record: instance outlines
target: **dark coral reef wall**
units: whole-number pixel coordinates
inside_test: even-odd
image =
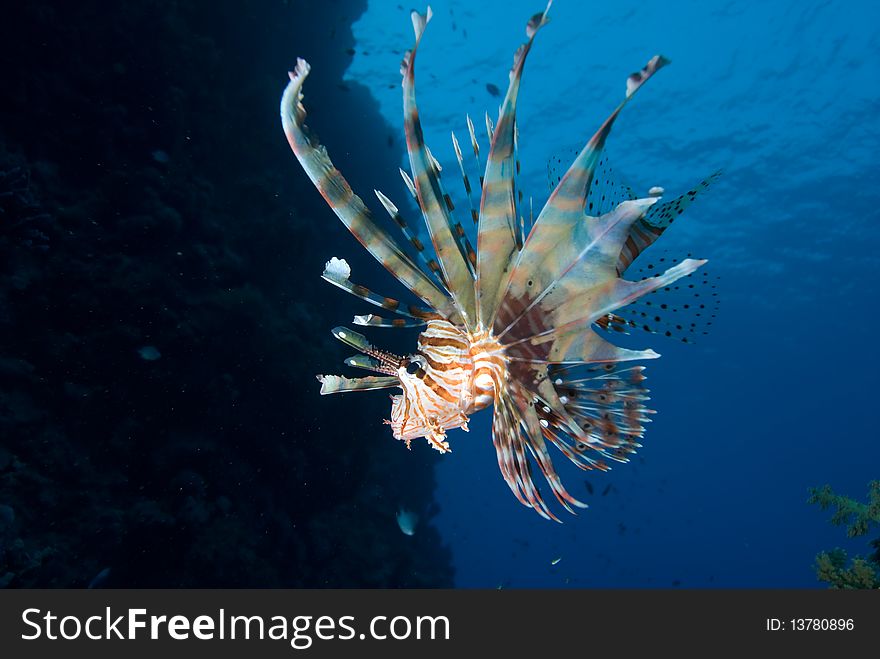
[[[383,393],[320,398],[314,373],[337,372],[346,354],[326,330],[364,310],[318,279],[325,260],[334,255],[349,258],[360,280],[390,283],[327,209],[290,154],[278,120],[278,100],[296,56],[306,56],[314,66],[306,91],[311,123],[357,190],[400,186],[395,174],[400,155],[364,85],[341,82],[352,44],[350,25],[363,9],[363,0],[331,2],[50,2],[38,0],[6,6],[0,30],[0,66],[4,72],[0,125],[0,583],[13,587],[156,586],[449,586],[452,581],[450,556],[428,521],[411,538],[399,533],[394,516],[400,505],[431,517],[434,455],[422,445],[406,452],[381,423],[389,408]]]

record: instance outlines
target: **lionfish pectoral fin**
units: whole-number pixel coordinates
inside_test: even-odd
[[[555,433],[551,441],[565,456],[581,469],[607,469],[607,460],[627,462],[631,454],[641,447],[639,441],[643,435],[648,418],[654,411],[646,406],[649,391],[645,385],[644,367],[639,365],[607,363],[599,364],[555,365],[548,368],[548,380],[555,390],[559,403],[575,426],[567,434]]]
[[[521,436],[526,442],[532,456],[537,463],[552,492],[562,506],[569,512],[574,514],[573,506],[580,508],[587,508],[586,504],[576,499],[567,492],[556,471],[544,440],[551,433],[551,427],[545,419],[539,418],[537,410],[533,403],[535,393],[522,382],[517,382],[512,388],[515,393],[515,403],[519,411],[523,432]]]
[[[694,202],[697,197],[721,177],[721,171],[717,170],[694,186],[687,192],[669,201],[656,204],[638,221],[634,223],[630,230],[628,238],[621,252],[617,268],[618,272],[622,274],[636,258],[658,239],[667,228]]]
[[[663,66],[669,62],[660,56],[654,56],[640,72],[631,75],[627,81],[627,95],[582,149],[555,188],[535,221],[534,227],[528,236],[510,271],[505,288],[505,297],[509,295],[512,288],[522,290],[526,287],[526,282],[556,257],[557,248],[564,245],[564,241],[570,238],[577,225],[585,222],[584,207],[606,140],[617,117],[635,92]],[[503,297],[496,307],[500,310],[505,302]],[[587,216],[587,221],[594,219]]]
[[[504,391],[495,397],[492,436],[499,468],[506,483],[519,502],[525,506],[533,509],[544,518],[560,521],[549,509],[532,481],[531,472],[520,434],[519,422],[515,415],[515,407],[508,392]]]
[[[405,286],[430,306],[449,319],[459,319],[459,315],[451,304],[450,298],[432,282],[429,278],[388,234],[375,224],[369,211],[331,161],[326,150],[309,131],[305,123],[306,112],[302,102],[302,88],[310,69],[308,63],[300,57],[294,71],[289,73],[290,80],[282,96],[280,108],[282,124],[290,146],[309,178],[341,221],[366,249],[393,275]]]
[[[496,316],[495,332],[499,339],[511,332],[507,341],[538,335],[530,331],[532,326],[547,327],[549,331],[575,318],[595,313],[600,316],[602,303],[608,296],[606,290],[617,276],[615,266],[631,225],[642,216],[658,199],[652,198],[623,201],[611,212],[599,217],[571,224],[564,220],[554,223],[553,232],[557,239],[552,258],[543,258],[534,271],[521,273],[522,264],[518,262]],[[546,221],[551,222],[558,218],[548,217]]]
[[[512,361],[518,361],[538,363],[586,363],[630,361],[656,358],[660,355],[652,350],[633,350],[614,345],[597,334],[591,327],[596,320],[595,312],[521,339],[507,346],[508,358]],[[637,282],[617,281],[617,295],[611,297],[603,313],[625,305],[642,296],[694,271],[706,261],[688,260],[669,270],[675,270],[665,280],[661,277],[651,278]]]
[[[521,503],[532,508],[543,517],[561,522],[550,510],[534,482],[530,459],[537,464],[555,497],[566,510],[574,514],[574,508],[587,508],[586,504],[573,497],[564,487],[553,465],[545,439],[555,440],[552,428],[538,413],[535,402],[541,400],[537,392],[531,390],[527,384],[520,379],[509,383],[496,398],[493,422],[493,441],[500,470],[506,483]]]
[[[320,395],[326,395],[351,391],[360,391],[384,389],[399,386],[400,382],[397,377],[386,377],[370,376],[352,379],[341,376],[331,375],[317,375],[316,377],[321,383]]]

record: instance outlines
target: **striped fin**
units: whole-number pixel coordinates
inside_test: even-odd
[[[570,367],[517,363],[511,365],[512,375],[510,389],[514,392],[524,434],[523,439],[559,502],[570,512],[574,512],[573,507],[586,508],[584,504],[570,495],[563,486],[553,463],[547,444],[552,444],[582,469],[609,469],[604,461],[606,450],[601,443],[595,442],[589,431],[583,428],[582,414],[577,405],[589,395],[586,390],[582,396],[572,395],[569,389],[577,385],[563,378],[573,378],[581,372],[570,371]],[[604,375],[606,371],[605,365],[594,367]],[[577,367],[585,371],[592,367]],[[616,365],[610,365],[611,370],[616,369]],[[607,423],[603,428],[611,428]],[[587,451],[588,443],[592,451]],[[583,459],[577,459],[582,453]]]
[[[380,295],[363,286],[351,282],[348,277],[350,272],[341,271],[334,267],[335,263],[346,261],[334,258],[326,266],[321,278],[328,282],[371,304],[407,317],[417,319],[425,319],[438,318],[439,314],[435,313],[432,309],[410,305],[405,305],[396,299]]]
[[[358,196],[354,194],[348,183],[332,163],[325,149],[309,132],[304,123],[306,114],[302,101],[302,86],[311,68],[305,60],[298,59],[295,71],[289,73],[290,80],[282,96],[280,110],[283,127],[291,148],[310,179],[336,214],[358,241],[403,284],[422,300],[445,317],[455,319],[460,318],[449,297],[432,282],[403,251],[397,243],[374,223],[369,211]]]
[[[698,195],[710,187],[721,175],[721,171],[716,171],[687,192],[672,200],[664,203],[655,205],[646,213],[645,217],[634,223],[630,230],[630,234],[621,252],[617,267],[618,273],[623,273],[635,259],[661,235],[687,207],[691,205]]]
[[[652,349],[636,350],[619,347],[600,337],[591,327],[585,330],[573,331],[557,338],[551,343],[546,343],[539,346],[530,346],[528,350],[520,349],[511,352],[510,360],[547,364],[573,364],[619,362],[660,358],[659,354]]]
[[[518,227],[514,216],[514,232],[517,252],[521,250],[525,242],[524,225],[524,218],[521,210],[523,203],[523,190],[520,184],[520,180],[521,164],[519,158],[519,133],[518,124],[514,123],[514,148],[513,153],[515,166],[514,175],[514,184],[513,188],[516,195],[516,206],[519,217],[519,223]]]
[[[392,319],[388,319],[372,314],[354,316],[353,323],[360,326],[365,326],[389,328],[410,328],[423,326],[427,324],[427,320],[418,320],[420,319],[409,320],[401,318]]]
[[[480,158],[480,151],[479,144],[476,138],[474,125],[468,114],[466,116],[466,120],[470,137],[472,148],[477,164],[477,168],[480,173],[479,178],[481,189],[484,181],[483,169]]]
[[[415,77],[414,68],[417,50],[425,27],[431,16],[430,7],[424,16],[415,11],[411,13],[416,39],[413,48],[405,57],[402,66],[406,142],[419,206],[423,213],[436,254],[457,310],[465,325],[472,326],[475,314],[474,289],[470,263],[460,241],[456,239],[453,228],[454,223],[445,202],[445,196],[425,145],[415,97]]]
[[[643,367],[613,364],[542,365],[513,363],[510,384],[497,398],[493,426],[493,442],[502,476],[520,502],[534,509],[543,517],[560,521],[546,505],[533,481],[529,458],[536,463],[560,504],[570,512],[587,506],[572,496],[564,487],[554,465],[548,445],[552,445],[581,470],[610,470],[609,462],[626,462],[638,448],[651,410],[645,406],[649,392],[644,386]]]
[[[451,134],[454,150],[459,166],[462,177],[463,185],[468,199],[471,216],[475,226],[479,221],[479,213],[474,205],[471,185],[464,166],[462,152],[458,141],[453,130]]]
[[[527,33],[530,39],[517,49],[509,78],[509,86],[502,104],[497,126],[490,134],[491,145],[482,188],[478,239],[477,290],[478,318],[480,322],[494,318],[501,287],[506,281],[511,260],[519,248],[517,203],[515,189],[516,151],[516,106],[523,68],[538,29],[548,22],[547,13],[550,7],[549,2],[544,12],[535,16],[528,22]],[[487,129],[492,128],[487,114]]]
[[[476,257],[476,253],[469,241],[465,231],[461,224],[450,215],[450,220],[452,223],[452,233],[461,251],[466,257],[471,277],[475,278]],[[442,168],[428,147],[426,145],[426,151],[433,168],[434,174],[438,183],[440,183]],[[447,193],[443,192],[443,199],[446,209],[451,213],[454,209],[454,205],[451,198]]]
[[[534,398],[529,390],[521,386],[513,385],[515,400],[521,420],[521,426],[524,431],[524,438],[531,454],[560,504],[571,513],[575,512],[572,507],[586,508],[587,506],[569,494],[563,485],[555,469],[544,439],[549,426],[539,418],[537,406],[533,404]]]
[[[384,389],[400,386],[400,380],[396,377],[386,377],[370,376],[352,379],[341,376],[331,375],[316,375],[317,379],[321,382],[321,386],[320,395],[326,395],[351,391],[360,391]]]
[[[690,274],[707,262],[703,260],[686,259],[662,274],[635,282],[616,279],[609,286],[582,292],[575,292],[556,306],[537,307],[535,313],[548,328],[535,333],[535,323],[521,323],[522,330],[515,335],[516,339],[507,344],[508,350],[518,345],[527,345],[528,355],[544,352],[548,361],[554,362],[587,361],[622,361],[625,354],[622,350],[605,341],[589,328],[598,319],[618,308],[625,306],[647,294]],[[629,351],[629,359],[649,358],[657,356],[653,351]],[[606,355],[609,346],[613,348],[612,354]]]
[[[549,370],[549,378],[565,411],[576,424],[575,433],[568,432],[569,437],[558,437],[557,446],[581,469],[603,468],[599,463],[606,458],[618,462],[627,462],[631,454],[641,447],[639,441],[644,434],[644,426],[655,411],[646,407],[649,392],[645,385],[644,367],[608,363],[583,366],[552,366]],[[539,411],[551,426],[560,425],[551,413],[543,414],[545,408],[539,407]],[[572,436],[579,441],[571,442]]]
[[[426,269],[434,274],[442,284],[442,273],[437,262],[433,259],[428,259],[424,252],[425,248],[422,242],[410,229],[406,221],[400,213],[396,205],[378,189],[373,191],[386,210],[394,223],[400,228],[406,238],[416,251],[420,260]]]
[[[587,506],[573,497],[566,491],[555,469],[545,441],[547,427],[538,414],[535,401],[541,400],[515,379],[509,388],[502,389],[495,402],[495,415],[493,419],[493,441],[500,470],[505,481],[520,502],[533,509],[544,518],[560,521],[547,506],[534,482],[529,457],[537,464],[556,498],[568,511],[574,513],[572,506],[582,508]]]
[[[611,213],[567,226],[565,234],[560,229],[559,234],[563,238],[554,249],[553,256],[540,262],[523,282],[518,278],[512,279],[496,318],[495,333],[501,339],[526,316],[544,313],[550,328],[571,319],[559,315],[549,318],[549,311],[558,307],[562,301],[579,297],[574,307],[579,315],[589,314],[601,306],[596,298],[605,301],[602,295],[616,279],[616,264],[632,223],[641,217],[657,200],[652,198],[623,202]],[[518,337],[531,335],[520,328],[511,336]]]
[[[426,257],[428,269],[434,274],[448,292],[448,287],[445,280],[443,271],[436,259]],[[399,171],[409,192],[414,200],[418,203],[417,195],[415,185],[407,172],[399,167]]]
[[[622,101],[584,147],[554,190],[538,217],[532,230],[512,269],[505,296],[514,296],[526,289],[529,279],[540,290],[544,290],[549,283],[556,278],[558,270],[553,264],[558,261],[557,250],[565,248],[565,241],[570,239],[578,224],[585,224],[584,206],[594,174],[607,138],[618,115],[637,89],[669,61],[660,56],[654,56],[639,74],[634,74],[628,78],[626,98]],[[547,274],[539,276],[542,271]]]
[[[531,470],[525,450],[525,444],[522,440],[517,408],[509,392],[503,391],[495,398],[492,437],[500,470],[505,481],[520,503],[535,510],[539,515],[549,520],[560,521],[547,506],[532,479]]]

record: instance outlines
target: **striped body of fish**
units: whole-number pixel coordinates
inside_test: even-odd
[[[603,148],[615,120],[631,96],[668,61],[658,55],[626,80],[626,96],[575,158],[536,218],[526,223],[522,197],[515,180],[518,169],[515,112],[523,66],[538,31],[547,23],[549,6],[526,25],[527,41],[516,52],[507,90],[496,123],[485,117],[491,145],[484,166],[472,121],[467,118],[471,147],[481,172],[479,205],[475,204],[460,145],[453,133],[453,144],[476,227],[476,250],[453,213],[453,204],[441,185],[440,166],[424,142],[415,97],[414,69],[417,49],[431,14],[412,13],[416,44],[402,63],[405,130],[411,173],[400,172],[423,215],[434,254],[430,254],[390,199],[376,190],[376,197],[402,232],[403,243],[381,228],[306,127],[302,90],[310,66],[300,58],[281,100],[282,123],[292,151],[331,208],[363,246],[422,303],[410,306],[351,282],[348,263],[335,257],[326,264],[323,279],[399,317],[355,316],[354,324],[371,327],[423,327],[416,352],[401,357],[373,346],[364,335],[340,326],[333,335],[359,352],[345,364],[374,372],[365,378],[319,375],[322,394],[398,387],[403,392],[393,397],[390,425],[394,436],[407,443],[422,436],[439,452],[448,452],[447,430],[466,427],[470,414],[494,405],[492,437],[502,475],[519,501],[545,517],[557,520],[533,481],[531,464],[537,465],[559,502],[570,511],[584,506],[564,488],[551,459],[551,446],[582,469],[608,470],[610,461],[626,462],[639,445],[649,413],[643,368],[632,361],[656,358],[655,351],[619,348],[602,335],[638,325],[624,313],[649,293],[679,288],[674,282],[695,272],[705,261],[686,258],[664,272],[633,281],[624,277],[630,265],[696,196],[697,188],[672,201],[660,204],[661,189],[653,187],[646,198],[635,198],[630,189],[611,206],[599,191]]]

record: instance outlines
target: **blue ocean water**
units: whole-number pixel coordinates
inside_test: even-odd
[[[605,474],[568,469],[556,460],[571,491],[591,506],[576,517],[563,513],[563,524],[549,523],[517,503],[501,478],[490,438],[491,413],[482,411],[471,420],[469,434],[454,430],[449,437],[453,452],[439,460],[435,524],[452,549],[456,586],[474,587],[819,587],[812,564],[818,551],[838,546],[865,554],[866,541],[846,541],[843,529],[827,524],[828,514],[807,503],[808,488],[828,483],[838,492],[863,499],[868,481],[879,477],[880,454],[872,400],[877,361],[873,324],[880,237],[877,176],[880,147],[877,7],[869,2],[559,2],[551,7],[551,24],[539,34],[526,66],[518,110],[523,186],[539,208],[548,195],[547,161],[582,145],[623,96],[625,77],[659,52],[672,60],[626,108],[609,139],[608,152],[619,175],[640,193],[657,184],[676,196],[717,168],[724,175],[652,249],[709,258],[708,271],[720,279],[721,308],[710,335],[689,346],[654,335],[635,337],[638,347],[652,347],[663,355],[646,369],[656,414],[636,459]],[[437,1],[418,56],[417,93],[426,141],[454,181],[456,167],[449,132],[466,141],[465,113],[473,117],[485,146],[484,111],[495,117],[509,68],[529,17],[542,7],[522,0],[490,0],[480,3]],[[408,6],[373,0],[354,26],[355,53],[345,77],[369,87],[390,127],[403,139],[398,63],[413,41]],[[459,207],[467,207],[458,184],[446,183]],[[404,200],[402,184],[391,196]]]

